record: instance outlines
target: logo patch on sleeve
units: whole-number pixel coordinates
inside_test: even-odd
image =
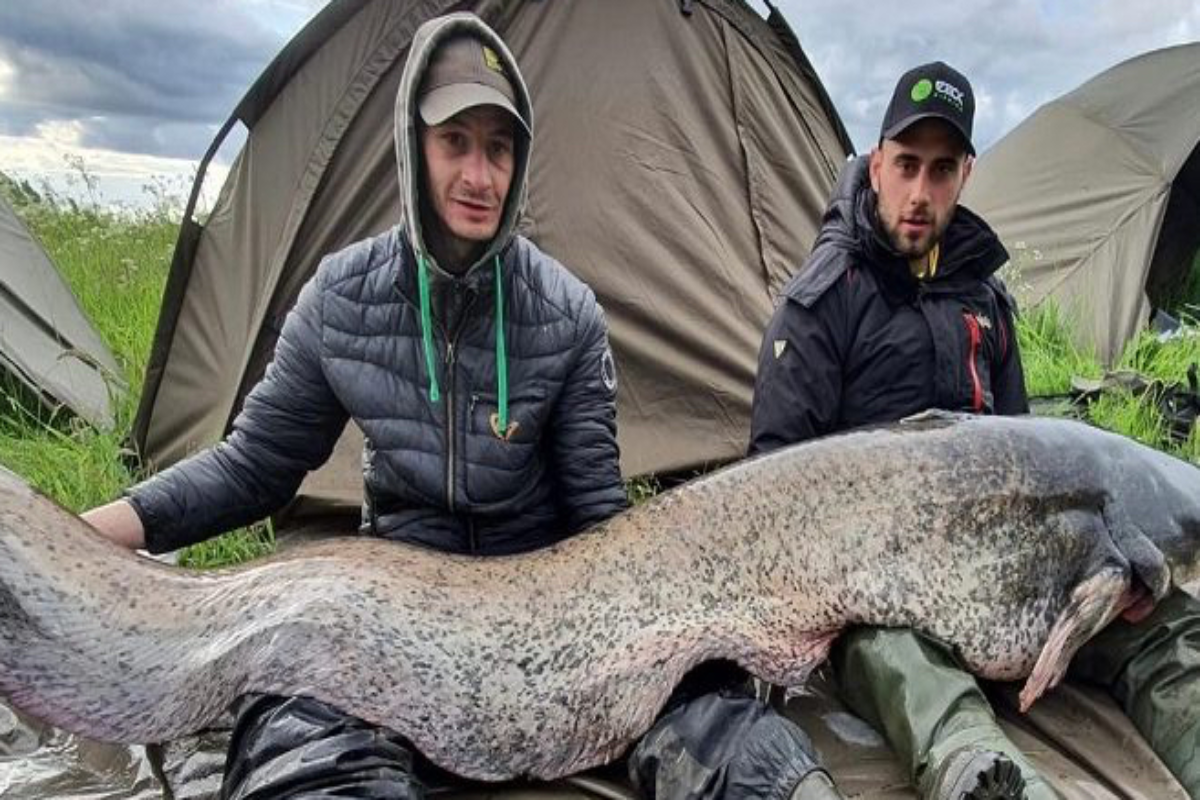
[[[614,358],[610,347],[605,350],[600,361],[601,380],[606,389],[611,393],[615,393],[617,389],[617,375]]]

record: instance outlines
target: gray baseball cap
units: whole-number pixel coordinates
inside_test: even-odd
[[[509,112],[528,135],[530,127],[516,108],[516,96],[504,64],[497,52],[479,39],[469,36],[459,36],[446,41],[437,48],[427,66],[421,87],[418,93],[418,110],[423,121],[428,125],[439,125],[464,110],[481,105],[499,106]]]

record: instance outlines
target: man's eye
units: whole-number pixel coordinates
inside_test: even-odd
[[[490,142],[488,146],[493,157],[500,157],[505,156],[511,153],[513,149],[512,142],[506,139],[498,139]]]

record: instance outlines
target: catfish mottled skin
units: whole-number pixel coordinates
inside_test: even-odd
[[[402,733],[432,761],[462,776],[487,780],[558,777],[614,759],[648,728],[682,674],[704,659],[732,658],[761,678],[783,685],[801,684],[847,624],[917,627],[953,644],[971,671],[994,680],[1027,677],[1025,704],[1057,681],[1076,648],[1125,606],[1131,574],[1160,596],[1170,587],[1170,565],[1192,566],[1200,543],[1200,470],[1129,440],[1062,419],[938,417],[817,440],[732,466],[661,495],[580,536],[528,555],[491,558],[453,556],[368,538],[338,539],[300,547],[250,566],[211,573],[190,572],[126,553],[11,475],[0,472],[0,694],[28,713],[80,735],[122,742],[159,742],[200,730],[245,691],[311,696]]]

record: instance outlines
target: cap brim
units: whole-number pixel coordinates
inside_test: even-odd
[[[429,92],[418,101],[418,109],[422,119],[428,125],[440,125],[462,111],[478,106],[489,105],[497,106],[509,112],[518,122],[527,135],[529,131],[528,125],[507,97],[495,88],[483,84],[473,83],[460,83],[440,87]]]
[[[970,137],[957,120],[950,116],[935,111],[933,112],[925,112],[911,115],[900,120],[882,133],[882,139],[893,139],[917,122],[927,119],[938,119],[950,125],[961,137],[969,155],[974,156],[976,152]]]

